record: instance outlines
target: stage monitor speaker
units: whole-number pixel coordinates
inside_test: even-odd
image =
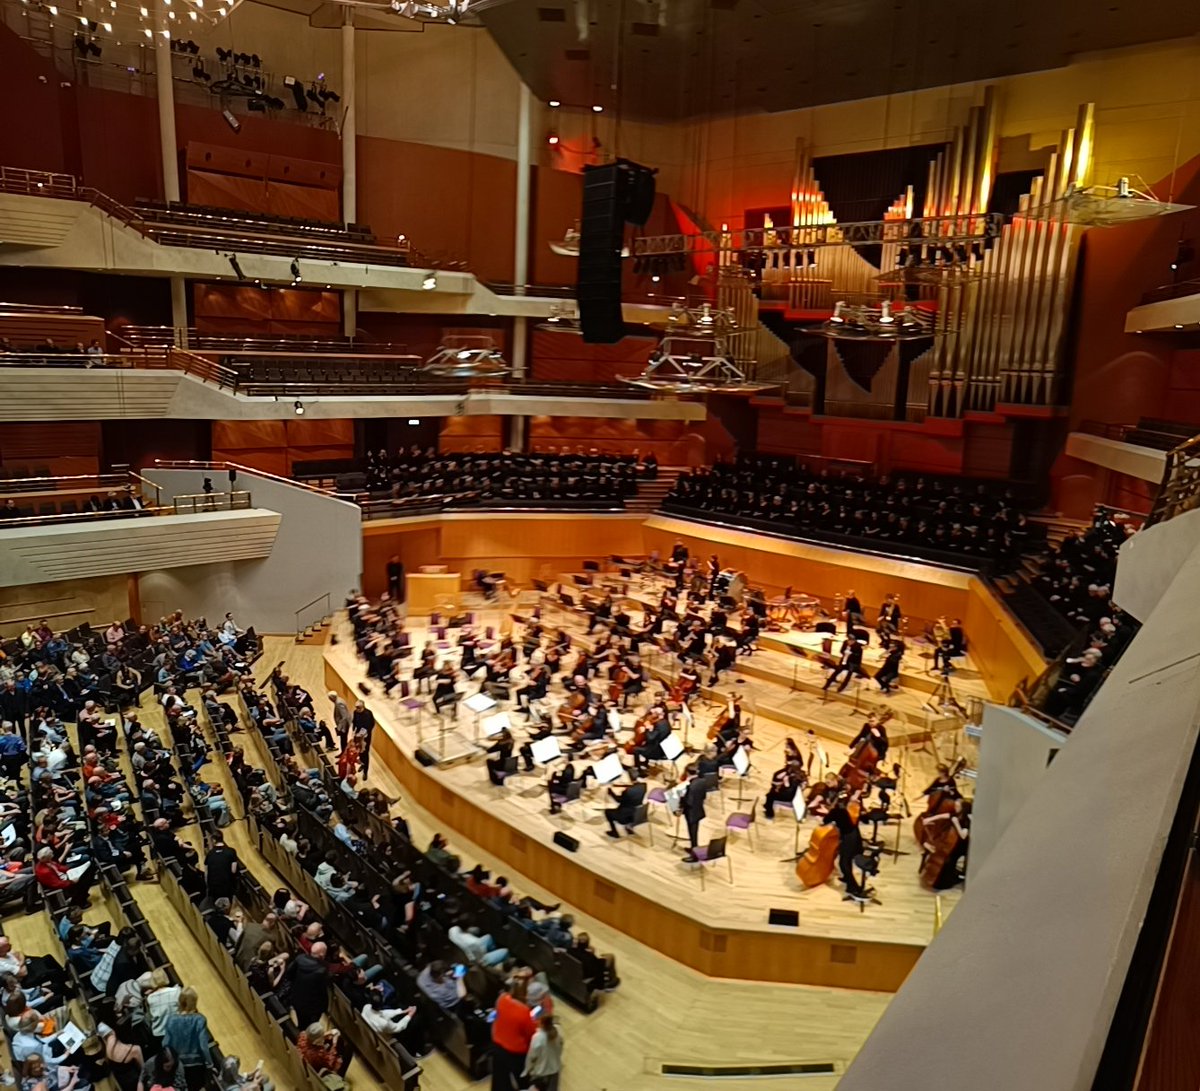
[[[576,852],[579,847],[579,841],[575,838],[563,832],[559,831],[553,835],[554,843],[570,852]]]
[[[797,911],[788,909],[770,908],[768,916],[768,924],[792,927],[798,927],[799,923],[799,915]]]
[[[229,481],[231,485],[235,483],[237,479],[237,468],[230,467],[228,471],[228,475]]]
[[[414,751],[414,755],[419,763],[423,766],[430,767],[436,766],[437,759],[419,747]]]

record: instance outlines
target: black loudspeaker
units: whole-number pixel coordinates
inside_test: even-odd
[[[422,749],[418,748],[413,752],[416,759],[422,766],[429,767],[435,766],[437,763],[435,758]]]
[[[563,832],[559,831],[553,835],[553,842],[557,845],[565,849],[570,852],[574,852],[578,850],[579,844],[578,840]]]
[[[231,485],[235,483],[237,478],[237,472],[236,468],[231,467],[228,471],[228,477]]]
[[[577,296],[584,342],[593,343],[615,343],[624,335],[624,325],[621,313],[621,265],[625,222],[643,225],[652,213],[656,189],[654,170],[626,160],[619,159],[609,164],[585,167],[577,285]]]
[[[768,923],[774,925],[779,925],[793,927],[798,927],[799,923],[799,915],[797,911],[784,909],[770,908],[768,916]]]
[[[577,279],[577,295],[583,339],[586,343],[615,343],[623,337],[624,329],[621,307],[621,253],[624,242],[624,218],[620,196],[620,173],[617,163],[595,167],[585,165]]]

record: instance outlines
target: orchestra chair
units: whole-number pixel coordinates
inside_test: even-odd
[[[666,790],[661,787],[655,787],[650,789],[646,797],[647,803],[647,807],[651,804],[656,804],[668,811],[668,821],[670,812],[667,806]],[[676,812],[672,840],[680,840],[679,828],[682,817],[681,812]]]
[[[708,866],[723,858],[726,860],[729,870],[729,880],[732,886],[733,880],[732,862],[727,852],[727,838],[725,836],[711,839],[706,846],[698,846],[694,851],[695,863],[699,865],[699,872],[702,891],[705,886],[705,872]]]
[[[507,759],[501,769],[499,774],[503,782],[499,785],[492,784],[491,786],[498,789],[502,794],[510,779],[514,778],[518,772],[519,764],[517,756],[514,754]]]
[[[574,780],[567,785],[565,794],[553,793],[551,797],[552,801],[564,811],[568,804],[579,801],[582,790],[582,780]]]
[[[649,817],[649,803],[642,803],[637,809],[632,820],[628,825],[627,830],[637,830],[638,828],[645,827],[647,831],[650,846],[653,847],[653,829]]]
[[[421,721],[425,703],[421,698],[412,695],[410,684],[409,680],[401,680],[399,684],[400,694],[399,702],[401,707],[408,712],[415,726],[419,728]]]
[[[757,819],[760,797],[756,797],[748,812],[736,812],[726,816],[725,827],[727,833],[734,831],[742,831],[746,832],[751,847],[751,851],[755,851],[755,844],[754,833]]]

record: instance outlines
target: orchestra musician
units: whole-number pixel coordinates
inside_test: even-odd
[[[924,885],[935,890],[950,889],[961,881],[963,876],[959,873],[959,863],[967,855],[971,820],[971,805],[967,800],[959,798],[954,800],[953,809],[946,813],[932,816],[925,820],[923,848],[925,854],[920,875]]]
[[[714,658],[712,668],[712,675],[708,683],[709,687],[717,686],[722,673],[734,667],[738,648],[737,643],[722,635],[714,643]]]
[[[664,707],[660,705],[650,710],[647,714],[655,717],[640,746],[635,747],[632,752],[637,770],[643,771],[651,761],[666,760],[661,744],[671,735],[671,727]]]
[[[952,625],[947,625],[945,616],[940,616],[933,625],[932,636],[934,645],[933,666],[935,671],[940,668],[947,671],[952,669],[952,659],[964,655],[965,638],[960,619],[955,618]]]
[[[892,637],[887,654],[883,663],[877,671],[874,679],[884,693],[891,693],[899,677],[900,671],[900,664],[906,648],[902,640],[897,637]]]
[[[889,593],[880,608],[876,626],[880,641],[884,644],[899,632],[903,615],[899,603],[899,594]]]
[[[460,658],[459,667],[470,679],[477,668],[476,662],[477,639],[472,629],[464,628],[459,635],[458,644],[460,651]]]
[[[841,876],[847,895],[853,898],[863,898],[870,892],[858,881],[853,872],[855,858],[862,852],[863,841],[857,818],[850,812],[848,796],[843,793],[838,796],[834,804],[825,817],[823,825],[836,825],[839,834],[838,855],[838,863]]]
[[[931,783],[921,794],[926,797],[932,797],[936,795],[947,796],[952,799],[958,799],[960,795],[956,778],[950,767],[940,762],[937,766],[937,775]]]
[[[689,841],[689,850],[683,858],[685,862],[696,862],[697,858],[695,854],[699,844],[699,828],[705,816],[705,799],[711,783],[709,776],[693,776],[688,782],[680,803],[681,812],[687,828]]]
[[[706,654],[706,633],[702,622],[698,621],[693,623],[692,627],[680,642],[681,647],[680,658],[686,660],[702,661]]]
[[[413,679],[418,682],[416,693],[429,692],[431,680],[436,673],[436,666],[438,655],[434,643],[431,639],[425,643],[421,653],[419,666],[413,670]]]
[[[561,805],[556,801],[555,796],[566,796],[570,785],[576,781],[574,765],[569,760],[561,768],[551,775],[548,782],[549,811],[551,815],[558,814],[562,809]],[[588,778],[592,775],[589,767],[585,765],[579,778],[581,785],[581,790],[586,787]]]
[[[485,751],[488,756],[486,762],[489,779],[493,785],[502,786],[508,773],[506,768],[513,754],[514,741],[510,731],[506,727],[497,735],[492,743]]]
[[[588,634],[592,633],[597,624],[610,622],[613,615],[613,597],[611,589],[606,589],[601,599],[594,603],[589,611],[589,623],[586,630]]]
[[[810,811],[817,814],[824,814],[832,807],[842,790],[842,783],[838,775],[832,772],[827,772],[821,782],[816,783],[809,791],[806,797],[806,805]]]
[[[683,543],[681,539],[676,539],[672,549],[670,559],[672,563],[682,566],[686,564],[689,558],[689,550]]]
[[[839,677],[843,678],[838,687],[838,692],[843,692],[853,676],[865,676],[862,666],[863,652],[863,646],[853,636],[848,636],[843,642],[840,652],[839,661],[831,672],[823,686],[823,690],[827,691]]]
[[[751,655],[754,651],[760,632],[761,623],[757,613],[751,610],[744,613],[741,632],[737,639],[737,647],[740,654]]]
[[[773,774],[770,787],[765,796],[763,813],[766,818],[773,820],[775,805],[779,803],[792,804],[798,791],[807,783],[801,762],[789,758],[782,767]]]
[[[631,784],[619,794],[609,787],[609,796],[616,803],[615,807],[607,808],[604,812],[609,828],[606,832],[607,836],[615,839],[619,837],[616,827],[618,823],[625,827],[627,834],[634,833],[632,825],[639,808],[643,803],[646,793],[646,784],[642,781],[640,772],[636,768],[628,773]]]
[[[846,622],[846,630],[848,635],[855,627],[861,627],[863,623],[862,605],[854,589],[849,589],[846,594],[843,610],[843,616]]]
[[[536,664],[529,671],[527,675],[527,684],[516,691],[516,697],[517,703],[522,712],[528,717],[532,715],[530,705],[532,701],[545,699],[550,681],[550,672],[544,664]]]
[[[458,693],[455,687],[456,672],[449,661],[443,661],[437,670],[434,677],[433,704],[436,713],[440,715],[445,705],[455,706],[458,700]],[[457,708],[455,707],[455,716],[457,719]]]
[[[890,745],[886,728],[886,723],[895,716],[892,711],[887,711],[881,714],[872,714],[850,744],[850,751],[855,751],[861,743],[869,740],[877,755],[877,759],[880,764],[884,761]]]
[[[622,661],[621,665],[624,672],[624,678],[621,684],[621,705],[622,709],[628,709],[631,698],[635,697],[644,692],[646,684],[646,672],[639,655],[630,652]]]
[[[716,598],[718,579],[720,575],[720,565],[717,553],[715,553],[710,555],[707,565],[708,569],[708,587],[707,596],[710,600]]]

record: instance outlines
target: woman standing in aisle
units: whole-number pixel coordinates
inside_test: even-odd
[[[538,1029],[533,1036],[526,1059],[524,1075],[531,1082],[529,1086],[537,1091],[558,1091],[562,1062],[563,1038],[552,1014],[547,1012],[540,1015],[538,1022]]]

